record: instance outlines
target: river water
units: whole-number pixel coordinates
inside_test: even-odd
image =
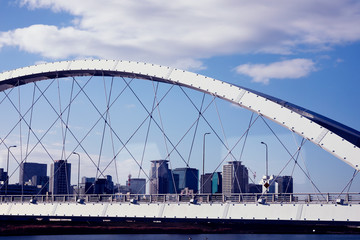
[[[314,234],[249,234],[115,234],[113,235],[61,235],[17,236],[12,236],[0,237],[1,240],[70,240],[360,240],[360,235],[351,235],[335,234],[331,235],[327,234],[318,235]]]

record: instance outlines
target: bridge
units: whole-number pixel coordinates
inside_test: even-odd
[[[111,122],[109,110],[114,102],[110,97],[113,89],[105,86],[105,108],[98,107],[84,91],[90,79],[97,76],[101,79],[110,78],[112,87],[114,78],[120,78],[124,83],[124,87],[120,92],[129,89],[134,93],[131,87],[133,80],[146,80],[152,83],[155,95],[150,108],[144,106],[139,96],[134,94],[146,111],[145,121],[154,119],[154,113],[167,93],[159,96],[156,84],[163,83],[169,86],[169,92],[173,86],[194,90],[210,96],[212,100],[221,99],[248,110],[257,116],[271,121],[285,128],[328,152],[354,169],[353,179],[360,170],[360,133],[344,125],[311,111],[274,97],[249,89],[187,71],[148,63],[111,60],[76,60],[41,64],[0,73],[0,89],[4,94],[2,101],[11,106],[18,118],[0,137],[0,146],[4,148],[17,162],[19,166],[33,155],[38,146],[53,162],[56,158],[46,148],[46,143],[50,138],[48,134],[56,123],[60,123],[62,135],[61,159],[68,159],[75,152],[82,151],[95,167],[97,176],[104,176],[105,171],[119,156],[120,152],[124,151],[134,159],[139,168],[139,172],[149,178],[143,167],[143,157],[140,162],[129,149],[128,143],[137,132],[138,128],[127,138],[120,137],[116,127]],[[199,231],[222,231],[258,231],[271,232],[275,226],[284,226],[291,232],[359,232],[360,220],[360,200],[359,193],[343,192],[331,194],[327,193],[286,194],[268,193],[254,194],[244,193],[228,195],[202,194],[182,195],[178,193],[163,195],[144,194],[126,195],[119,194],[111,195],[57,195],[15,196],[9,195],[1,196],[0,211],[1,220],[33,227],[40,223],[50,226],[56,222],[68,227],[76,223],[95,222],[103,227],[115,225],[124,227],[129,224],[146,223],[150,230],[167,226],[174,230],[175,223],[184,228]],[[71,105],[79,93],[83,93],[97,112],[99,120],[104,122],[104,129],[108,128],[111,138],[117,139],[121,150],[114,150],[114,141],[111,142],[113,155],[111,161],[104,166],[100,166],[101,149],[98,164],[85,144],[89,132],[79,137],[75,134],[74,127],[68,122]],[[56,119],[44,133],[36,133],[32,116],[38,100],[42,97],[49,103],[50,111],[55,112]],[[59,79],[72,80],[71,92],[66,95],[70,99],[66,105],[62,99],[54,104],[50,104],[51,97],[45,97],[47,89],[56,80],[59,91],[52,94],[61,98],[64,94],[60,92]],[[155,123],[166,142],[167,153],[165,159],[175,152],[184,163],[189,164],[178,149],[181,141],[175,142],[166,134],[160,117]],[[28,135],[20,137],[21,156],[19,161],[9,149],[13,146],[10,141],[15,129],[19,129],[21,133],[26,131]],[[24,94],[22,89],[33,84],[33,90],[25,108],[10,98],[18,90],[15,98],[22,98]],[[196,106],[197,120],[204,118],[206,106],[202,104],[197,107],[190,98],[190,104]],[[226,157],[231,157],[235,147],[230,147],[224,139],[219,142],[227,149]],[[297,164],[295,157],[302,145],[298,145],[298,150],[289,159]],[[38,82],[51,82],[40,89]],[[105,129],[102,133],[101,148],[104,145]],[[218,139],[219,134],[211,127]],[[74,92],[74,85],[80,90]],[[69,139],[73,141],[72,145],[68,144]],[[250,120],[249,127],[255,122]],[[196,121],[191,127],[198,125]],[[81,80],[86,84],[80,85]],[[30,138],[35,139],[31,144]],[[248,128],[243,135],[248,133]]]

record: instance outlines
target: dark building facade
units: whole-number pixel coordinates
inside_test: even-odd
[[[212,178],[213,174],[211,173],[206,173],[205,175],[201,175],[200,186],[200,192],[202,193],[211,194],[212,192]]]
[[[114,185],[112,179],[113,178],[109,175],[106,175],[105,178],[99,178],[95,180],[94,187],[94,193],[97,194],[113,194],[114,192]]]
[[[66,160],[58,160],[51,164],[50,189],[51,194],[70,194],[71,192],[70,179],[71,181],[71,165],[69,162],[68,164]]]
[[[188,188],[189,190],[193,190],[194,193],[197,193],[198,191],[199,172],[198,169],[192,168],[177,168],[172,171],[172,172],[174,176],[176,189],[177,193],[180,193],[183,189]]]
[[[203,190],[200,186],[200,190],[202,193],[211,194],[217,194],[222,193],[222,173],[220,172],[217,172],[213,173],[206,173],[205,176],[205,178],[202,174],[200,183],[203,185]]]
[[[262,193],[262,185],[260,184],[255,184],[251,183],[253,184],[249,184],[248,188],[248,192],[251,193]]]
[[[175,191],[173,177],[171,171],[168,166],[168,160],[153,160],[152,162],[151,160],[150,179],[149,184],[150,194],[161,194],[174,193]]]
[[[215,194],[222,193],[222,173],[220,172],[215,172],[214,174],[213,172],[212,179],[212,194]]]
[[[80,191],[79,191],[81,195],[88,194],[112,194],[115,192],[114,189],[114,184],[110,175],[106,175],[105,178],[97,178],[97,179],[93,177],[90,178],[86,177],[82,177],[82,180],[80,184]]]
[[[126,183],[129,189],[129,192],[132,194],[145,194],[146,192],[146,179],[140,178],[130,178]]]
[[[5,183],[7,179],[8,174],[7,173],[3,168],[0,168],[0,181],[4,182]]]
[[[293,193],[293,178],[290,176],[280,176],[276,178],[277,186],[277,193]]]
[[[9,184],[6,189],[6,186],[2,184],[0,184],[0,195],[36,195],[39,191],[39,189],[35,186],[25,185],[13,184]]]
[[[80,194],[93,194],[95,190],[94,189],[95,179],[94,177],[90,178],[86,177],[82,177],[82,180],[80,184]]]
[[[46,164],[27,162],[23,162],[20,166],[19,184],[22,185],[26,184],[28,185],[37,186],[42,184],[44,180],[44,176],[46,179],[47,173],[47,166]],[[33,177],[36,176],[35,178]]]
[[[244,193],[248,192],[248,169],[243,165],[242,165],[240,161],[231,161],[229,162],[223,166],[223,173],[222,190],[225,195],[230,195],[233,193]]]

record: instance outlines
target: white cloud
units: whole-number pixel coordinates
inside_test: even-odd
[[[332,1],[324,0],[313,0],[241,1],[230,0],[226,1],[203,0],[195,1],[189,0],[175,1],[147,0],[149,1],[113,0],[98,1],[94,0],[81,1],[75,0],[22,0],[22,5],[31,9],[43,8],[50,9],[55,12],[64,12],[73,16],[73,20],[67,27],[51,26],[42,24],[0,32],[0,48],[6,46],[15,46],[24,51],[41,55],[49,59],[57,59],[85,57],[137,60],[145,61],[191,69],[203,69],[201,59],[224,54],[264,52],[268,53],[287,54],[295,51],[298,46],[314,49],[325,49],[334,44],[340,44],[360,40],[360,29],[357,25],[360,21],[360,2],[345,0]]]
[[[344,60],[340,58],[337,58],[336,61],[336,63],[340,63],[344,62]]]
[[[274,78],[277,79],[295,78],[299,78],[303,77],[307,75],[311,72],[316,70],[315,68],[315,64],[312,60],[306,59],[293,59],[291,60],[287,60],[273,63],[269,64],[244,64],[237,67],[236,70],[238,73],[246,75],[252,77],[254,82],[260,82],[268,85],[270,79]]]
[[[127,104],[126,103],[125,108],[129,109],[133,109],[136,108],[136,104]]]

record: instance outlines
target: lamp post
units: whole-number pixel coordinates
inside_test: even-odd
[[[268,146],[265,142],[261,142],[261,144],[264,144],[266,148],[266,172],[265,179],[266,177],[265,181],[266,181],[264,185],[266,188],[265,192],[267,193],[268,191],[269,184],[268,169]]]
[[[203,194],[204,192],[204,177],[205,177],[204,173],[205,161],[205,139],[206,135],[211,134],[210,132],[206,132],[205,134],[204,132],[203,139],[203,167],[202,171],[203,169],[202,174],[203,172],[202,176],[201,191]]]
[[[261,144],[264,144],[266,148],[266,177],[268,177],[268,146],[265,142],[261,142]]]
[[[80,182],[80,154],[76,152],[73,152],[73,154],[78,155],[78,182],[77,189],[78,187],[77,193],[79,199],[80,191],[80,184],[79,186]]]
[[[5,196],[7,196],[8,185],[9,179],[9,158],[10,150],[11,148],[15,148],[16,146],[17,145],[13,145],[8,147],[7,162],[7,171],[6,169],[7,173],[6,181],[5,190]]]

